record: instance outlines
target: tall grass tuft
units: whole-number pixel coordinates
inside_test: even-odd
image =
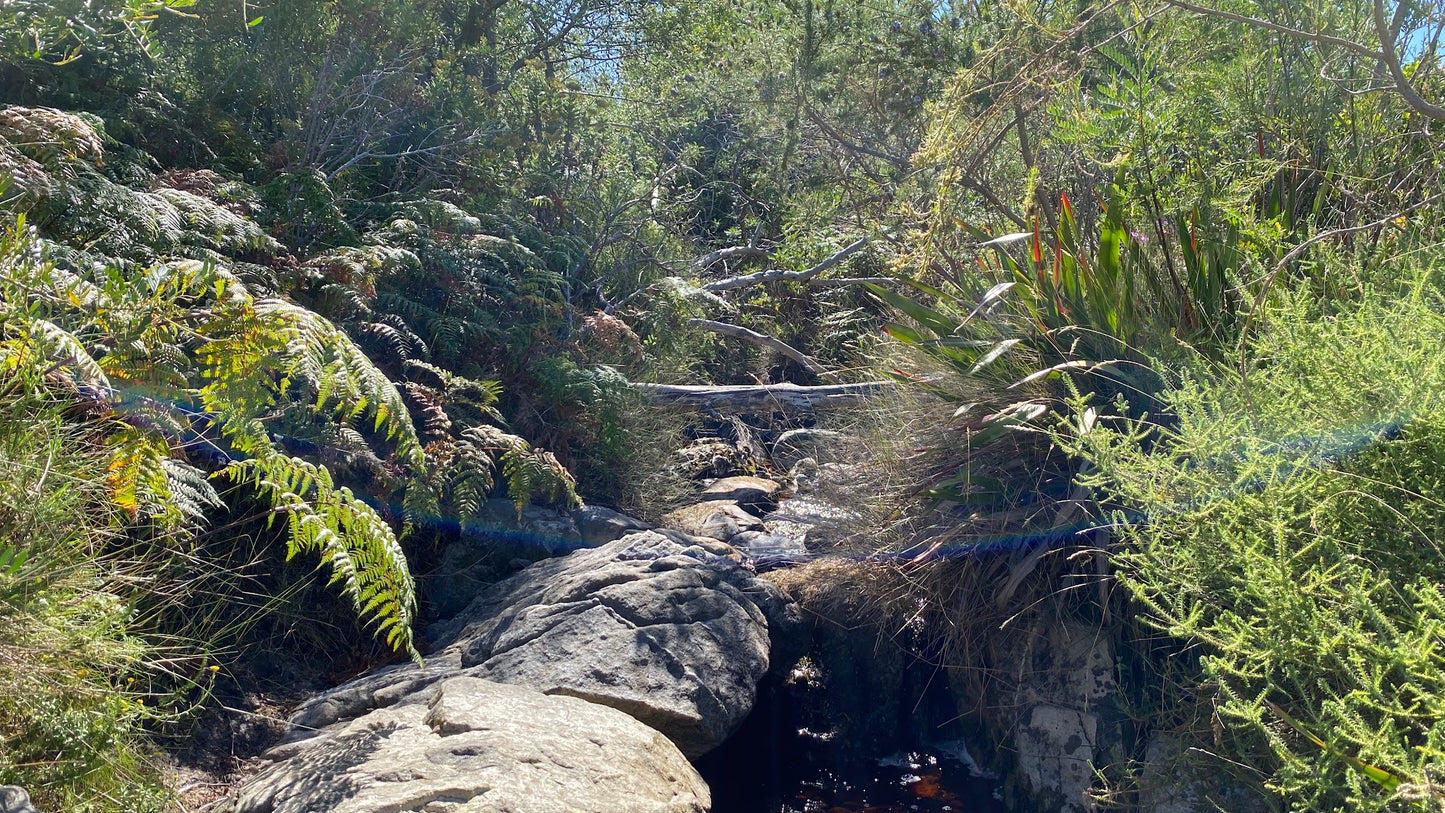
[[[104,461],[96,445],[62,420],[60,407],[12,377],[0,392],[0,597],[0,783],[27,786],[38,808],[61,811],[162,811],[168,801],[144,726],[161,714],[154,699],[144,694],[147,647],[126,632],[132,609],[124,597],[122,564],[103,555],[118,520],[104,493]]]

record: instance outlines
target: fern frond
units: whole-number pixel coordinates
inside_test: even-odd
[[[300,554],[316,554],[332,571],[331,584],[341,586],[362,620],[373,624],[389,644],[416,657],[411,629],[415,612],[415,586],[401,548],[390,526],[367,504],[354,496],[348,488],[336,488],[327,469],[299,458],[273,453],[230,464],[226,472],[235,480],[250,483],[269,500],[275,511],[286,515],[289,531],[287,559]]]
[[[482,425],[468,428],[461,433],[462,438],[481,449],[499,453],[509,495],[520,510],[539,496],[546,502],[573,507],[580,505],[581,501],[575,490],[576,480],[552,453],[532,448],[525,440],[493,426]]]
[[[503,472],[507,480],[509,494],[516,504],[519,510],[532,502],[535,497],[542,497],[546,502],[572,508],[581,506],[581,499],[575,492],[576,480],[552,453],[544,450],[529,449],[525,451],[512,450],[502,455]]]
[[[67,330],[47,320],[36,318],[29,323],[29,338],[34,348],[45,359],[62,368],[71,368],[78,376],[78,383],[86,386],[95,387],[107,392],[111,390],[110,382],[101,366],[90,354],[77,337]]]

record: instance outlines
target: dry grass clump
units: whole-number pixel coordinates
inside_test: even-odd
[[[816,560],[796,567],[771,571],[762,576],[775,584],[812,616],[848,626],[872,626],[883,629],[906,621],[919,607],[908,592],[908,582],[900,568],[889,563],[831,557]]]

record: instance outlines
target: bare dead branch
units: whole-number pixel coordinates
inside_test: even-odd
[[[868,244],[872,237],[863,237],[812,267],[802,271],[793,271],[774,269],[715,281],[702,286],[702,290],[714,293],[778,280],[799,281],[807,281],[837,264]]]
[[[633,384],[632,388],[647,399],[679,407],[708,411],[742,412],[759,410],[793,412],[806,412],[826,408],[849,406],[896,387],[893,381],[872,381],[852,384],[812,386],[801,386],[792,384],[724,386]]]
[[[739,339],[757,346],[772,349],[791,359],[815,376],[821,375],[826,371],[800,351],[773,337],[740,326],[703,319],[695,318],[688,320],[688,326]]]

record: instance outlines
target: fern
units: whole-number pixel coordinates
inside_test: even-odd
[[[519,511],[539,496],[548,502],[574,507],[582,503],[575,490],[575,479],[552,453],[532,448],[524,439],[492,426],[477,426],[463,431],[462,437],[479,448],[499,453],[508,492]]]
[[[581,506],[581,501],[575,491],[576,483],[575,479],[550,451],[528,449],[524,451],[512,451],[502,455],[503,471],[508,483],[508,491],[520,509],[539,496],[549,502],[562,504],[570,508]]]
[[[192,261],[157,265],[142,271],[105,267],[86,277],[40,262],[23,219],[0,239],[0,366],[12,374],[44,377],[84,396],[102,418],[109,451],[107,481],[112,501],[134,519],[152,522],[168,532],[195,532],[222,503],[203,471],[184,458],[189,450],[230,459],[223,471],[256,488],[276,513],[288,515],[288,555],[317,553],[358,610],[392,645],[410,650],[415,598],[412,580],[393,532],[376,511],[333,480],[329,469],[279,452],[270,433],[278,422],[321,425],[335,453],[383,470],[365,432],[388,444],[402,471],[421,476],[426,458],[398,390],[343,332],[319,315],[284,300],[255,297],[236,275],[221,267]]]
[[[336,585],[353,601],[361,620],[373,623],[390,646],[415,654],[411,628],[415,611],[415,587],[400,546],[390,526],[371,507],[354,496],[349,489],[336,487],[327,468],[285,454],[271,453],[230,464],[226,472],[237,481],[250,483],[275,506],[271,519],[284,513],[289,527],[287,559],[301,553],[318,555],[332,571],[331,584]]]

